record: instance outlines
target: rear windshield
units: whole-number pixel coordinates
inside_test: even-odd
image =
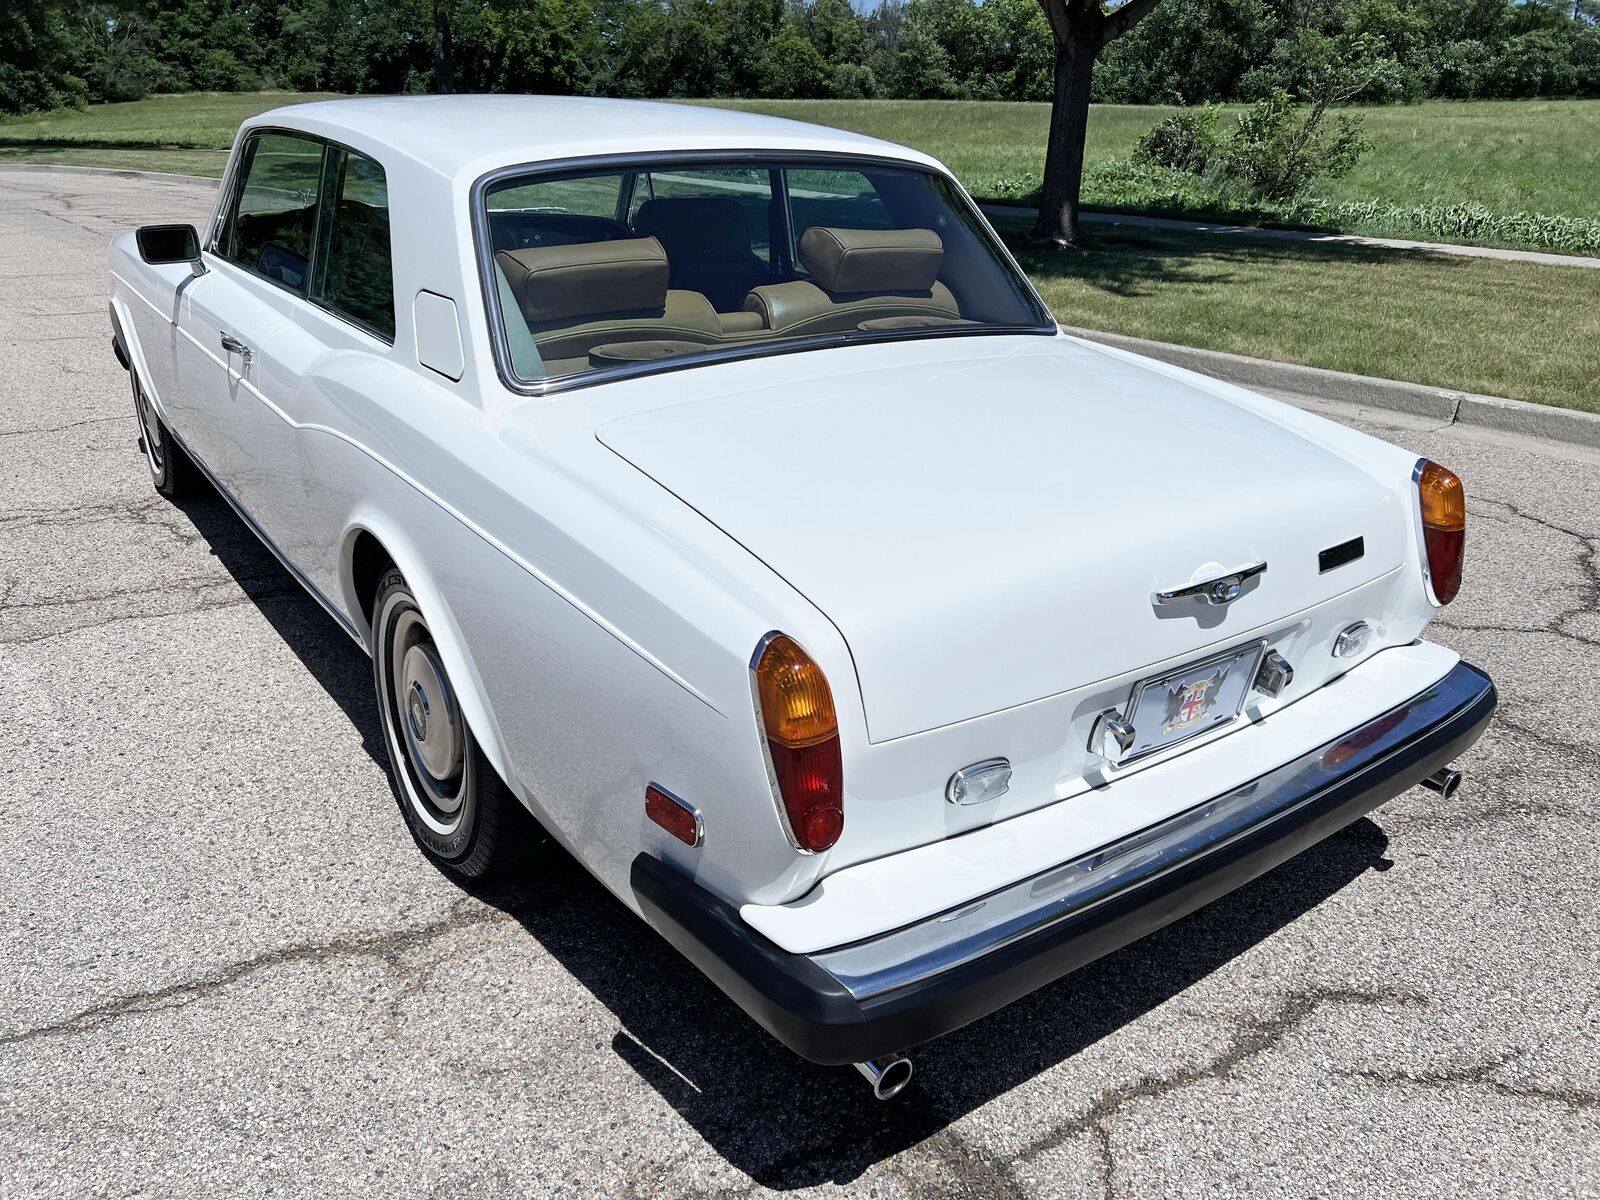
[[[747,351],[831,345],[839,342],[1000,332],[1055,332],[1047,312],[964,200],[943,177],[916,169],[840,159],[817,163],[664,161],[594,173],[538,173],[502,178],[485,189],[482,215],[510,373],[523,383],[574,377],[606,368],[676,366]]]

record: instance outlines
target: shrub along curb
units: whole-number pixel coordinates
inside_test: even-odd
[[[1600,450],[1600,415],[1424,385],[1278,362],[1093,330],[1061,326],[1069,334],[1206,374],[1239,386],[1398,412],[1438,421],[1442,426],[1453,424],[1555,440]]]

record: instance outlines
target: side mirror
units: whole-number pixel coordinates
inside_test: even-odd
[[[185,224],[146,225],[136,230],[136,241],[141,258],[147,263],[154,265],[162,264],[189,263],[196,269],[196,273],[202,271],[198,234],[192,225]]]

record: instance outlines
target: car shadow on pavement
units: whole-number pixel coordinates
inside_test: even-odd
[[[1365,818],[1264,876],[1179,922],[1043,988],[991,1016],[914,1050],[915,1078],[897,1100],[879,1103],[853,1069],[816,1066],[795,1056],[758,1026],[553,842],[541,849],[527,878],[514,884],[464,889],[510,915],[620,1022],[609,1051],[662,1097],[729,1163],[763,1186],[784,1190],[854,1180],[873,1164],[926,1141],[972,1110],[1022,1085],[1152,1011],[1323,902],[1366,871],[1388,869],[1386,834]],[[218,497],[187,501],[181,507],[225,568],[360,733],[368,754],[386,764],[373,706],[368,659]]]
[[[1369,869],[1388,869],[1386,834],[1364,818],[1271,873],[1176,924],[1076,972],[999,1012],[910,1053],[917,1072],[908,1090],[892,1102],[878,1102],[853,1069],[818,1067],[795,1056],[757,1026],[659,937],[559,850],[546,853],[529,884],[474,893],[512,915],[575,979],[610,1009],[623,1027],[611,1041],[614,1054],[656,1090],[725,1160],[763,1186],[784,1190],[851,1181],[873,1164],[927,1140],[970,1111],[1070,1058],[1172,998],[1312,909]]]
[[[361,735],[364,750],[385,770],[388,764],[376,711],[369,658],[307,592],[219,495],[207,488],[177,504],[221,564]]]

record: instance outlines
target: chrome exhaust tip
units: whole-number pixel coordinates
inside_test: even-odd
[[[1445,799],[1450,799],[1456,794],[1464,778],[1462,773],[1455,769],[1447,767],[1438,770],[1421,781],[1424,786],[1438,793]]]
[[[871,1083],[875,1097],[881,1100],[888,1100],[899,1094],[909,1084],[913,1071],[912,1061],[901,1055],[889,1055],[867,1061],[854,1063],[855,1068]]]

